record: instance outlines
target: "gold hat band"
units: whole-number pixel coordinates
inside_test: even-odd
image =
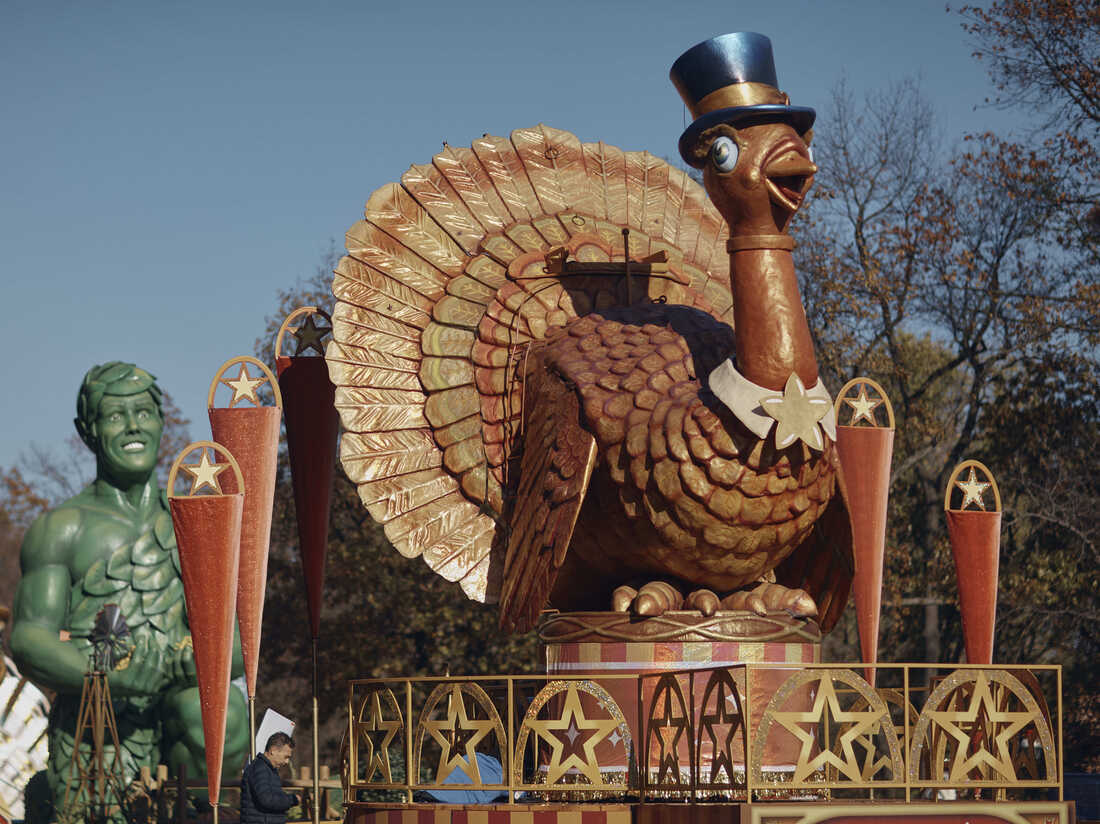
[[[751,82],[743,82],[730,85],[716,90],[706,95],[692,107],[693,118],[697,119],[703,115],[719,109],[766,104],[789,105],[789,95],[767,84]]]

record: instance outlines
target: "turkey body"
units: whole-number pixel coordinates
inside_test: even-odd
[[[661,609],[700,609],[730,609],[786,609],[785,602],[738,606],[738,598],[763,579],[813,600],[800,616],[813,616],[826,631],[840,616],[851,580],[850,528],[833,444],[814,438],[777,451],[768,416],[752,411],[754,433],[707,389],[707,376],[735,352],[742,378],[772,395],[794,374],[809,387],[818,376],[789,250],[731,247],[733,219],[745,244],[744,215],[776,214],[771,192],[789,207],[797,198],[789,176],[811,170],[805,147],[775,123],[746,128],[742,156],[756,170],[744,180],[711,179],[713,197],[680,170],[645,152],[627,152],[542,125],[444,150],[371,195],[334,276],[333,341],[325,353],[343,427],[340,458],[364,505],[400,554],[421,560],[476,601],[499,603],[502,628],[523,633],[537,625],[542,608],[631,611],[636,617],[659,614],[637,600],[625,604],[619,594],[645,579],[710,596],[708,604],[672,598]],[[774,239],[781,227],[750,228],[749,235]]]
[[[733,351],[733,330],[707,313],[684,306],[649,304],[584,317],[548,331],[546,339],[531,344],[526,375],[531,379],[558,382],[577,397],[576,420],[559,419],[559,434],[575,425],[595,437],[597,458],[559,579],[574,585],[554,588],[549,602],[560,609],[604,609],[613,587],[627,578],[659,578],[723,594],[762,579],[807,538],[833,494],[837,459],[831,443],[823,453],[806,450],[801,443],[777,452],[770,438],[761,440],[741,424],[705,387],[705,376]],[[590,585],[576,588],[578,577]],[[543,492],[553,497],[551,484]]]

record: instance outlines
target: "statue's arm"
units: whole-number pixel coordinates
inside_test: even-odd
[[[67,628],[68,608],[72,583],[69,567],[69,556],[80,525],[80,516],[77,510],[61,508],[38,518],[27,532],[21,551],[22,578],[15,596],[11,642],[13,656],[22,673],[39,684],[60,692],[74,692],[80,690],[87,665],[86,657],[71,643],[59,640],[59,631]]]
[[[241,642],[239,628],[235,619],[234,624],[234,633],[231,662],[231,677],[236,678],[244,675],[243,651],[241,646]]]

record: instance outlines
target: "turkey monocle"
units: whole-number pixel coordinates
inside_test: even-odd
[[[748,67],[731,58],[714,77],[677,82],[696,119],[680,143],[686,161],[702,167],[708,200],[688,176],[647,153],[625,152],[540,125],[445,151],[372,196],[335,275],[334,341],[327,356],[344,427],[342,461],[370,512],[402,555],[418,556],[476,600],[499,600],[504,629],[527,631],[547,604],[566,610],[619,610],[651,615],[678,608],[784,610],[831,628],[845,605],[852,576],[851,531],[841,489],[831,401],[820,380],[785,229],[817,172],[805,142],[813,111],[787,105],[754,35],[726,35],[754,47]]]

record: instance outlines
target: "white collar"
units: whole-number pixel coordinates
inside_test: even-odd
[[[811,389],[805,390],[797,375],[792,374],[785,391],[778,392],[756,384],[745,377],[735,367],[731,359],[726,359],[710,373],[707,380],[711,391],[748,429],[761,439],[767,438],[777,420],[766,407],[784,400],[794,386],[794,392],[799,392],[816,405],[823,401],[828,404],[828,410],[813,427],[813,431],[807,431],[797,437],[820,452],[824,445],[816,431],[818,427],[831,442],[836,440],[836,419],[831,397],[820,378]],[[794,442],[788,437],[780,449]]]

